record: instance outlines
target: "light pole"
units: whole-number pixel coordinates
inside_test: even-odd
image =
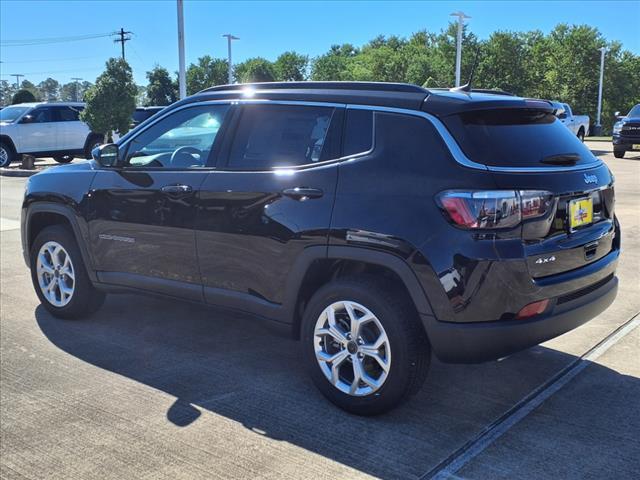
[[[605,46],[600,48],[601,55],[600,74],[598,96],[597,113],[596,124],[594,130],[596,135],[600,135],[602,129],[601,124],[601,111],[602,101],[603,83],[604,65],[605,55],[608,50]]]
[[[457,37],[456,58],[456,74],[455,85],[456,87],[460,86],[461,80],[461,62],[462,40],[463,28],[464,24],[464,20],[472,17],[465,15],[463,12],[459,11],[449,15],[458,17]]]
[[[228,41],[228,84],[232,84],[233,83],[232,76],[232,41],[235,40],[239,40],[240,38],[235,36],[231,34],[225,34],[221,36],[228,38],[227,39]]]
[[[73,80],[75,83],[74,101],[78,102],[79,94],[79,84],[78,82],[83,79],[82,78],[76,77],[72,77],[71,80]]]
[[[179,73],[178,77],[179,85],[179,93],[180,99],[184,99],[186,96],[186,79],[185,62],[184,39],[184,27],[183,4],[183,0],[177,0],[177,9],[178,31],[179,66]]]

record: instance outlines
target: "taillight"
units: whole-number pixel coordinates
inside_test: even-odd
[[[457,226],[470,229],[486,229],[509,228],[515,227],[523,220],[544,216],[552,205],[553,196],[550,192],[542,191],[511,191],[505,190],[483,191],[445,191],[438,195],[438,201],[452,223]]]

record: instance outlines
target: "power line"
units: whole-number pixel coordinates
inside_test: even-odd
[[[10,74],[10,76],[12,76],[16,77],[16,88],[19,88],[20,86],[20,80],[19,82],[20,77],[24,77],[26,75],[22,74]]]
[[[4,47],[17,46],[21,46],[40,45],[70,42],[94,39],[112,36],[115,33],[103,33],[99,34],[91,34],[74,36],[39,38],[14,40],[7,40],[0,42],[0,45]]]
[[[7,61],[2,60],[2,63],[11,64],[39,63],[50,62],[54,62],[71,61],[89,59],[103,58],[103,56],[84,56],[82,57],[56,58],[52,58],[32,60]]]

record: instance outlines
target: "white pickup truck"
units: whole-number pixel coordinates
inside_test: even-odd
[[[103,142],[103,136],[91,132],[87,124],[80,120],[79,115],[86,105],[78,102],[62,102],[58,103],[25,103],[8,106],[0,110],[0,167],[6,167],[13,161],[18,160],[21,154],[28,154],[35,157],[53,157],[58,163],[68,163],[75,157],[90,158],[90,153],[93,147]]]
[[[589,131],[590,119],[588,115],[580,115],[574,116],[571,108],[568,104],[555,101],[551,102],[556,109],[555,114],[562,123],[569,128],[582,142]]]

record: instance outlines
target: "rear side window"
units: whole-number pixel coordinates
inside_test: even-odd
[[[324,107],[289,105],[248,105],[243,108],[229,157],[228,168],[236,170],[266,170],[275,167],[287,167],[311,164],[330,159],[332,148],[328,148],[328,135],[335,108]]]
[[[79,116],[80,112],[79,109],[74,108],[65,106],[66,107],[55,107],[55,121],[61,122],[80,121]]]
[[[343,156],[349,156],[369,151],[373,146],[373,112],[369,110],[350,109],[347,110],[344,141],[343,152]]]
[[[564,125],[550,112],[538,109],[493,109],[467,112],[446,117],[443,121],[466,155],[473,161],[490,166],[509,167],[531,167],[576,165],[594,162],[594,156],[586,146]]]

